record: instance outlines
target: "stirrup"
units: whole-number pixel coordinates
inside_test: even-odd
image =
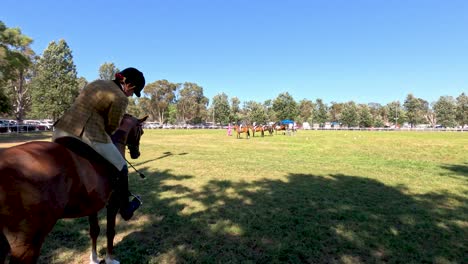
[[[139,201],[140,205],[144,204],[143,203],[141,197],[142,196],[136,195],[134,194],[129,191],[129,197],[133,197],[133,201],[135,199]]]

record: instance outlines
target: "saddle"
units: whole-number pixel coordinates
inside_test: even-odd
[[[105,175],[110,175],[111,180],[113,188],[116,186],[117,177],[119,174],[119,170],[100,154],[91,147],[85,143],[73,137],[62,137],[55,140],[54,142],[59,144],[63,146],[76,154],[81,157],[88,160],[97,171]]]

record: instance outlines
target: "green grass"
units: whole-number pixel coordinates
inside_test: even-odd
[[[226,130],[146,130],[141,143],[142,156],[133,164],[147,176],[143,181],[134,172],[130,177],[130,188],[142,196],[144,203],[132,221],[118,223],[115,253],[122,263],[466,263],[468,248],[468,133],[407,132],[307,131],[300,131],[294,136],[280,135],[242,139],[226,136]],[[87,232],[87,218],[60,221],[46,240],[39,263],[83,263],[88,259],[90,244]],[[102,257],[105,252],[105,212],[101,212],[101,235],[98,248]]]

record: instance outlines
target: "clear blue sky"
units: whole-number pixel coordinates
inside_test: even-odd
[[[106,62],[113,62],[121,69],[132,66],[143,71],[148,82],[164,79],[174,82],[194,82],[203,87],[205,95],[211,100],[214,95],[223,92],[230,97],[236,96],[243,102],[251,100],[259,102],[276,98],[281,92],[289,92],[296,100],[321,98],[327,103],[353,101],[360,103],[375,102],[385,104],[396,100],[403,101],[409,92],[432,103],[442,95],[458,96],[463,92],[468,93],[468,0],[289,0],[190,0],[162,1],[54,0],[2,0],[0,7],[0,19],[9,27],[18,27],[34,40],[33,49],[40,55],[51,41],[65,39],[72,50],[79,75],[91,81],[97,78],[99,66]]]

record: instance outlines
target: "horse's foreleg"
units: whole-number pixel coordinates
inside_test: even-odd
[[[92,244],[90,259],[90,263],[93,264],[99,264],[100,262],[98,258],[97,249],[97,239],[99,235],[100,231],[100,228],[98,222],[98,217],[96,212],[88,217],[90,227],[89,232]]]
[[[10,248],[7,240],[4,234],[2,233],[0,233],[0,264],[1,264],[5,263],[6,258],[10,250]]]
[[[11,255],[10,256],[10,264],[31,264],[36,263],[39,257],[42,244],[47,234],[52,228],[44,225],[44,230],[37,230],[27,229],[15,232],[5,233],[5,236],[9,242]],[[2,251],[4,241],[2,241]]]
[[[107,208],[107,229],[106,233],[107,237],[107,252],[106,261],[105,259],[106,264],[119,264],[120,262],[114,259],[113,253],[114,245],[115,230],[116,222],[116,218],[119,208],[119,204],[118,197],[113,193],[110,198],[109,201]]]
[[[40,252],[40,247],[34,246],[31,244],[26,244],[19,246],[15,246],[11,248],[10,264],[33,264],[37,262]]]

